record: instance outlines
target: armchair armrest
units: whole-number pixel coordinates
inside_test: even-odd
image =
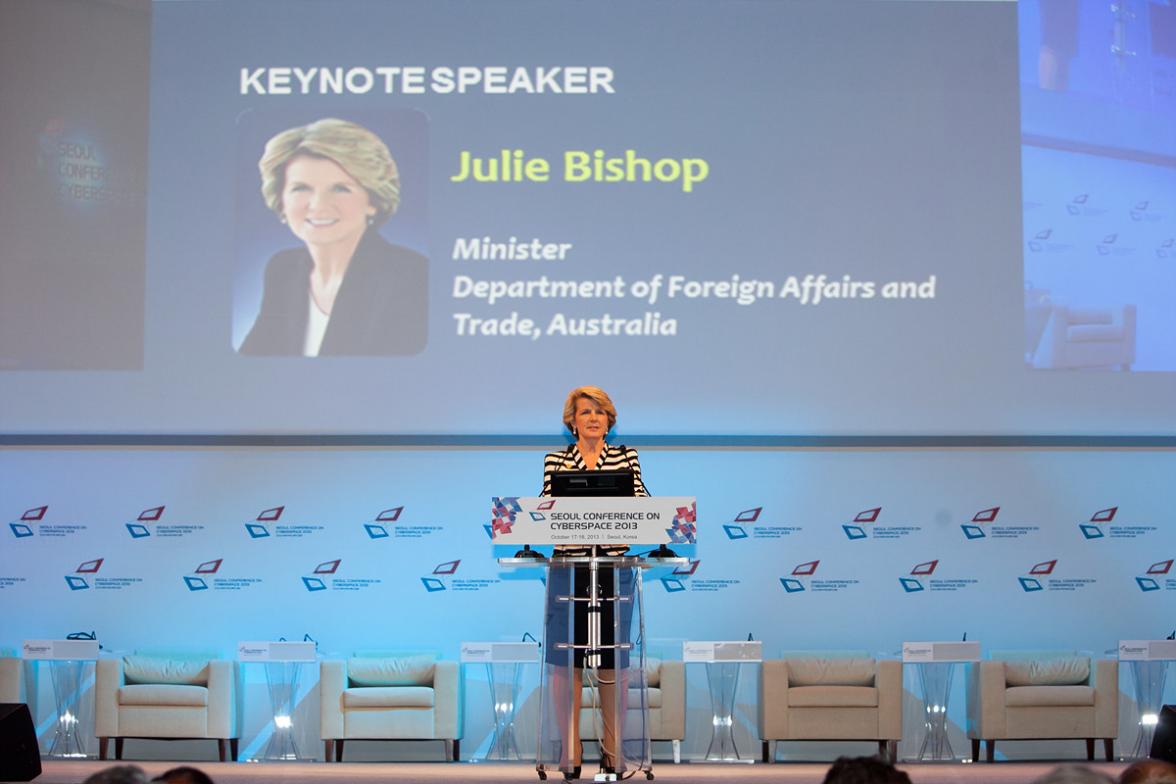
[[[982,661],[969,665],[968,676],[968,736],[977,739],[994,739],[1007,737],[1005,662],[999,661]]]
[[[876,687],[878,691],[878,699],[879,739],[888,740],[900,740],[902,736],[903,666],[902,662],[897,660],[881,660],[877,662]]]
[[[1095,736],[1099,738],[1114,738],[1118,736],[1118,704],[1119,700],[1118,667],[1119,662],[1114,659],[1095,660],[1092,675],[1093,684],[1095,691]]]
[[[122,658],[100,659],[96,662],[95,698],[95,736],[100,737],[119,737],[118,722],[118,691],[125,683],[125,678]]]
[[[759,735],[762,740],[771,740],[789,737],[788,730],[788,693],[789,677],[787,660],[763,660],[761,673],[758,705],[759,723]]]
[[[684,663],[680,661],[670,661],[662,660],[660,667],[660,686],[662,693],[661,721],[663,735],[669,739],[685,739],[685,708],[686,696]]]
[[[439,739],[460,739],[462,735],[462,693],[461,668],[457,661],[440,661],[435,662],[434,673],[435,737]]]
[[[327,741],[344,737],[344,719],[342,707],[342,697],[347,682],[346,661],[321,661],[320,666],[320,716],[321,738]]]
[[[225,739],[238,737],[238,719],[239,707],[237,697],[238,667],[236,660],[216,659],[209,662],[208,696],[208,737]]]

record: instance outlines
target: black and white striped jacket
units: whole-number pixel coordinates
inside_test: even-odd
[[[649,493],[643,483],[637,450],[620,445],[615,446],[605,443],[594,470],[632,470],[634,480],[634,496],[648,497]],[[550,497],[552,476],[556,471],[579,470],[588,470],[577,444],[573,443],[564,450],[548,453],[544,460],[544,476],[541,497]]]

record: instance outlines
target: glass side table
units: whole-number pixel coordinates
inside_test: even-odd
[[[954,761],[956,757],[949,740],[947,729],[947,712],[954,672],[958,664],[978,661],[980,657],[980,642],[903,642],[903,663],[916,666],[924,713],[924,736],[917,756],[917,760]]]
[[[49,748],[43,755],[52,758],[83,759],[89,756],[85,748],[85,740],[92,735],[92,731],[82,732],[81,707],[84,678],[87,671],[98,658],[99,646],[97,640],[25,640],[22,647],[23,657],[26,661],[47,662],[50,671],[55,703],[56,719],[54,723],[54,736]]]
[[[744,664],[757,664],[762,662],[762,643],[758,641],[688,641],[683,644],[683,662],[706,664],[712,714],[712,735],[705,757],[705,761],[722,762],[754,762],[752,758],[741,757],[736,746],[734,735],[734,708],[740,674]]]
[[[295,740],[293,715],[297,705],[297,696],[304,663],[317,661],[315,642],[259,641],[241,641],[237,645],[238,659],[241,663],[260,663],[264,664],[273,725],[272,732],[263,752],[257,759],[269,761],[296,761],[310,759],[299,754]]]
[[[494,720],[494,731],[485,760],[490,761],[516,761],[522,759],[516,740],[515,721],[523,670],[525,665],[539,662],[539,646],[537,642],[462,642],[460,660],[464,664],[485,664]]]
[[[1176,661],[1176,640],[1121,640],[1119,644],[1119,660],[1128,664],[1133,676],[1134,693],[1140,716],[1135,744],[1128,758],[1141,759],[1149,757],[1159,714],[1163,701],[1168,668]]]

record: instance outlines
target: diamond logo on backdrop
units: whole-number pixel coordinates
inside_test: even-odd
[[[32,521],[35,522],[43,520],[46,515],[48,507],[47,504],[39,507],[35,507],[27,510],[23,513],[20,519],[26,522]]]
[[[556,499],[550,499],[552,500],[544,501],[537,505],[536,509],[540,511],[548,511],[554,508],[556,504]]]
[[[1080,524],[1079,527],[1081,532],[1086,539],[1094,539],[1103,538],[1104,534],[1099,526],[1088,524]]]
[[[457,560],[442,563],[436,566],[432,573],[435,575],[451,575],[456,572],[461,561]]]
[[[910,573],[913,576],[928,576],[933,574],[940,560],[936,559],[931,561],[918,564],[913,567]]]
[[[920,592],[925,590],[921,582],[915,579],[909,578],[899,578],[900,583],[906,593]]]
[[[733,522],[742,523],[753,523],[757,521],[762,511],[762,507],[757,507],[740,512],[735,518]]]
[[[986,534],[983,529],[978,526],[965,524],[961,526],[966,538],[972,540],[986,538]]]
[[[682,581],[675,578],[666,577],[661,579],[662,587],[669,593],[674,593],[681,592],[686,590],[684,583]]]
[[[1147,571],[1147,574],[1168,574],[1173,566],[1174,559],[1168,559],[1168,560],[1155,563],[1150,566]]]
[[[265,538],[271,536],[266,526],[255,523],[247,523],[245,526],[251,538]]]
[[[321,579],[313,577],[304,577],[301,578],[304,585],[308,591],[313,592],[323,591],[326,590],[326,585]]]
[[[1040,231],[1034,236],[1034,239],[1039,240],[1047,240],[1051,237],[1052,233],[1052,228],[1047,228]]]
[[[861,512],[854,518],[853,522],[858,523],[873,523],[877,521],[880,515],[881,507],[870,509]]]
[[[806,591],[804,584],[798,580],[790,578],[780,578],[780,581],[784,589],[788,593],[794,593]]]
[[[540,512],[534,511],[529,513],[530,518],[534,522],[542,522],[546,520],[546,516]]]
[[[71,591],[84,590],[90,587],[87,581],[83,578],[70,575],[66,575],[65,579]]]
[[[972,522],[977,523],[990,523],[995,521],[1000,510],[1000,506],[978,511],[972,518]]]
[[[399,518],[405,506],[399,506],[393,508],[387,509],[380,512],[375,519],[375,522],[396,522]]]
[[[262,522],[274,522],[279,520],[284,510],[284,505],[264,510],[257,515],[257,521]]]
[[[1018,580],[1022,588],[1026,592],[1031,592],[1042,591],[1043,587],[1039,581],[1033,578],[1025,577],[1020,577]]]
[[[1153,579],[1145,577],[1136,577],[1135,579],[1141,591],[1146,592],[1158,591],[1160,588],[1159,584]]]
[[[814,575],[820,562],[819,558],[818,560],[802,563],[796,566],[791,573],[794,576],[809,576]]]
[[[843,525],[842,527],[845,533],[850,540],[859,540],[867,538],[867,535],[862,527],[854,525]]]
[[[1104,522],[1111,522],[1117,513],[1118,507],[1116,506],[1101,510],[1092,515],[1090,521],[1095,523]]]
[[[370,539],[379,539],[389,537],[389,534],[387,530],[384,526],[373,524],[365,524],[364,528]]]
[[[21,538],[32,537],[34,534],[31,528],[26,525],[18,523],[10,523],[9,526],[16,538]]]
[[[422,577],[421,580],[426,590],[431,593],[434,592],[445,591],[447,586],[439,579],[427,577]]]
[[[685,576],[691,576],[695,574],[700,564],[700,560],[691,560],[688,567],[685,568],[681,567],[676,568],[673,573],[674,575]]]
[[[217,573],[223,562],[223,558],[218,558],[218,559],[207,561],[199,564],[195,570],[195,574],[213,574]]]
[[[1029,574],[1038,576],[1043,575],[1050,575],[1054,570],[1058,561],[1055,559],[1042,562],[1036,564],[1030,569]]]
[[[199,591],[208,590],[208,586],[205,580],[199,577],[191,576],[184,576],[183,580],[189,591]]]
[[[165,509],[165,505],[147,509],[140,513],[137,518],[141,522],[154,522],[160,520]]]
[[[144,525],[136,523],[127,523],[125,526],[129,533],[133,539],[139,539],[149,537],[151,536],[150,530]]]
[[[317,565],[314,570],[313,574],[335,574],[338,570],[341,563],[341,559],[336,559],[332,561],[323,562]]]
[[[722,527],[729,539],[735,540],[748,538],[748,535],[745,529],[740,526],[724,524]]]
[[[101,567],[104,561],[104,558],[99,558],[93,560],[87,561],[80,564],[75,571],[77,574],[97,573]]]

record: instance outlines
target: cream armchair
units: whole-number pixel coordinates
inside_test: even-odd
[[[1019,652],[1004,651],[990,653],[990,660],[969,665],[968,690],[968,735],[971,740],[973,759],[978,760],[981,740],[986,743],[986,761],[993,762],[995,740],[1086,739],[1087,759],[1094,760],[1095,739],[1103,739],[1106,759],[1111,760],[1118,727],[1118,662],[1114,660],[1095,660],[1074,652],[1029,651]]]
[[[1051,311],[1033,357],[1033,366],[1037,368],[1058,369],[1091,368],[1117,368],[1128,372],[1135,361],[1136,347],[1136,306],[1128,305],[1115,309],[1072,308],[1056,304]]]
[[[0,659],[0,703],[17,703],[24,702],[21,698],[23,674],[22,659],[12,656],[10,651],[4,651]]]
[[[138,651],[135,655],[114,659],[99,659],[96,668],[95,701],[95,732],[99,740],[99,758],[107,759],[108,741],[115,738],[115,759],[122,759],[125,738],[161,740],[194,739],[217,739],[219,760],[226,761],[225,744],[229,743],[232,761],[238,759],[239,709],[237,696],[238,670],[236,662],[219,658],[211,652]]]
[[[763,743],[763,761],[775,760],[774,742],[792,740],[833,740],[876,741],[881,755],[893,761],[902,732],[902,663],[896,660],[875,660],[862,651],[832,654],[798,654],[763,662],[759,699],[759,735]]]
[[[681,761],[681,742],[685,736],[685,710],[686,700],[684,662],[663,660],[647,657],[645,663],[645,685],[647,689],[648,727],[650,741],[671,741],[674,763]],[[592,688],[590,683],[591,671],[585,668],[585,681],[581,701],[581,714],[579,723],[581,740],[598,741],[598,721],[592,716],[597,704],[598,689]],[[641,704],[640,690],[630,683],[630,692],[627,703],[631,720],[637,713]]]
[[[344,741],[350,739],[413,740],[442,740],[446,744],[446,759],[459,760],[462,731],[462,681],[458,662],[442,661],[436,654],[409,653],[392,651],[357,651],[353,657],[344,661],[323,661],[320,666],[321,730],[326,761],[342,762]]]

